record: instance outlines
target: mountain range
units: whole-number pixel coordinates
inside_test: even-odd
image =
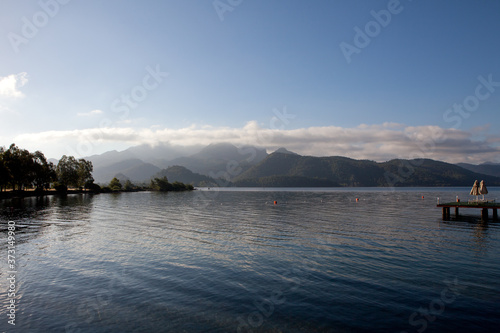
[[[237,176],[232,182],[237,186],[256,186],[269,187],[292,186],[331,186],[368,187],[379,186],[383,187],[404,186],[469,186],[477,179],[484,181],[492,186],[500,186],[500,177],[477,173],[453,164],[427,159],[402,160],[398,159],[380,163],[367,160],[357,160],[344,157],[318,157],[304,156],[281,153],[273,153],[260,163]]]
[[[477,165],[470,164],[464,163],[459,163],[457,165],[468,170],[475,172],[492,176],[500,177],[500,163],[485,163]]]
[[[145,145],[130,148],[121,152],[113,151],[87,157],[94,165],[94,177],[97,183],[106,184],[114,177],[124,180],[128,179],[136,183],[149,182],[150,178],[166,176],[171,181],[178,181],[199,186],[238,186],[293,187],[380,186],[470,186],[476,179],[483,180],[490,186],[500,186],[500,164],[488,163],[479,165],[467,164],[453,164],[427,159],[403,160],[399,159],[383,162],[360,160],[337,156],[324,157],[302,156],[282,147],[269,155],[265,149],[248,146],[238,148],[230,143],[221,143],[205,146],[177,147],[166,145],[152,147]]]
[[[192,172],[193,180],[188,182],[197,184],[197,180],[215,183],[216,178],[230,180],[237,174],[255,165],[268,156],[265,149],[247,146],[239,147],[224,142],[203,147],[196,146],[186,147],[182,149],[166,145],[152,147],[145,145],[130,148],[122,152],[112,151],[99,155],[94,155],[84,158],[93,162],[94,170],[93,175],[96,183],[108,183],[113,177],[120,175],[119,179],[128,179],[134,182],[145,182],[158,175],[160,171],[173,166],[181,166]],[[188,177],[188,173],[183,172],[183,178]],[[171,172],[179,175],[179,169]],[[201,174],[206,177],[201,179]]]

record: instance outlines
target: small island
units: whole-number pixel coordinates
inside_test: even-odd
[[[181,182],[176,181],[172,183],[168,181],[167,177],[156,177],[152,179],[148,185],[134,185],[130,180],[126,180],[123,186],[120,181],[116,176],[110,182],[108,186],[101,187],[95,183],[94,192],[105,193],[127,192],[150,191],[154,191],[165,192],[172,191],[176,192],[183,191],[189,191],[194,190],[194,186],[190,184],[185,184]]]

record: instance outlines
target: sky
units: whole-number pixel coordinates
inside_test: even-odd
[[[30,151],[41,150],[47,157],[59,158],[63,155],[82,157],[143,144],[184,146],[222,142],[263,147],[271,151],[283,146],[300,154],[318,156],[344,156],[381,161],[397,158],[431,158],[454,163],[500,162],[500,2],[485,0],[379,0],[369,1],[347,0],[330,1],[326,0],[178,0],[150,1],[42,0],[36,1],[0,0],[0,147],[14,143]]]

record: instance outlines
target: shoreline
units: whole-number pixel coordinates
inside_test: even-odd
[[[48,190],[40,192],[40,191],[27,190],[25,191],[5,191],[0,192],[0,200],[5,199],[23,198],[30,197],[38,197],[58,195],[62,196],[70,194],[95,194],[97,193],[92,191],[78,190],[69,190],[64,193],[58,192],[54,190]]]
[[[192,190],[205,191],[275,191],[308,191],[306,190],[342,191],[349,192],[354,190],[365,191],[374,191],[387,190],[395,192],[402,191],[409,191],[442,190],[446,191],[455,190],[469,191],[469,187],[463,186],[434,186],[432,187],[426,186],[420,187],[196,187]],[[108,191],[76,190],[69,190],[63,193],[53,190],[46,190],[42,192],[38,192],[33,190],[17,191],[12,191],[12,190],[0,192],[0,200],[20,198],[52,196],[56,195],[63,196],[71,194],[88,194],[93,195],[111,193],[119,193],[142,192],[150,191],[158,192],[150,189],[135,189],[131,190]],[[492,186],[491,189],[496,190],[500,189],[500,187]],[[178,192],[176,191],[163,191],[166,192]]]
[[[145,192],[149,191],[156,192],[180,192],[178,191],[157,191],[149,189],[133,189],[131,190],[108,191],[76,190],[68,190],[65,192],[59,192],[55,190],[36,191],[32,190],[18,191],[4,191],[0,192],[0,200],[33,197],[56,196],[64,196],[72,194],[87,194],[94,195],[116,193],[114,194],[122,193]]]
[[[94,195],[108,193],[136,192],[145,191],[147,190],[128,190],[114,191],[110,192],[104,191],[98,192],[90,190],[68,190],[65,192],[60,192],[53,190],[46,190],[41,192],[32,190],[28,190],[24,191],[10,191],[0,192],[0,200],[7,199],[21,198],[32,197],[37,197],[52,196],[56,195],[61,196],[65,196],[71,194],[89,194]]]

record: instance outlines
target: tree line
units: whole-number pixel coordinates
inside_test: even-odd
[[[37,151],[32,153],[13,144],[7,149],[0,147],[0,192],[9,189],[21,191],[34,188],[37,191],[42,191],[52,187],[60,191],[66,191],[69,187],[81,189],[85,188],[88,189],[94,187],[94,180],[92,176],[93,168],[92,162],[82,159],[77,159],[72,156],[62,156],[57,165],[48,161],[41,151]]]
[[[187,191],[194,190],[194,186],[190,184],[185,184],[181,182],[176,181],[172,183],[169,182],[167,176],[162,176],[164,177],[156,177],[153,179],[151,179],[150,186],[151,189],[159,191]]]
[[[192,185],[178,182],[169,183],[167,177],[153,178],[148,186],[139,187],[134,185],[128,180],[122,185],[118,179],[114,178],[109,185],[102,188],[98,185],[94,183],[92,162],[82,159],[76,159],[75,157],[63,155],[57,164],[48,161],[41,151],[31,152],[13,144],[7,149],[0,146],[0,192],[10,189],[17,191],[23,191],[27,189],[34,189],[41,192],[50,188],[53,188],[60,192],[66,192],[68,188],[85,189],[89,189],[96,193],[103,192],[132,191],[142,190],[165,191],[183,191],[195,189]]]
[[[161,177],[156,177],[150,180],[150,183],[147,185],[145,184],[141,186],[134,185],[131,181],[127,179],[124,184],[121,184],[121,181],[115,177],[110,181],[109,185],[103,187],[99,190],[102,192],[119,192],[126,191],[124,192],[137,191],[158,191],[162,192],[173,191],[189,191],[194,190],[194,186],[191,184],[186,184],[181,182],[175,181],[172,183],[169,182],[167,176]]]

